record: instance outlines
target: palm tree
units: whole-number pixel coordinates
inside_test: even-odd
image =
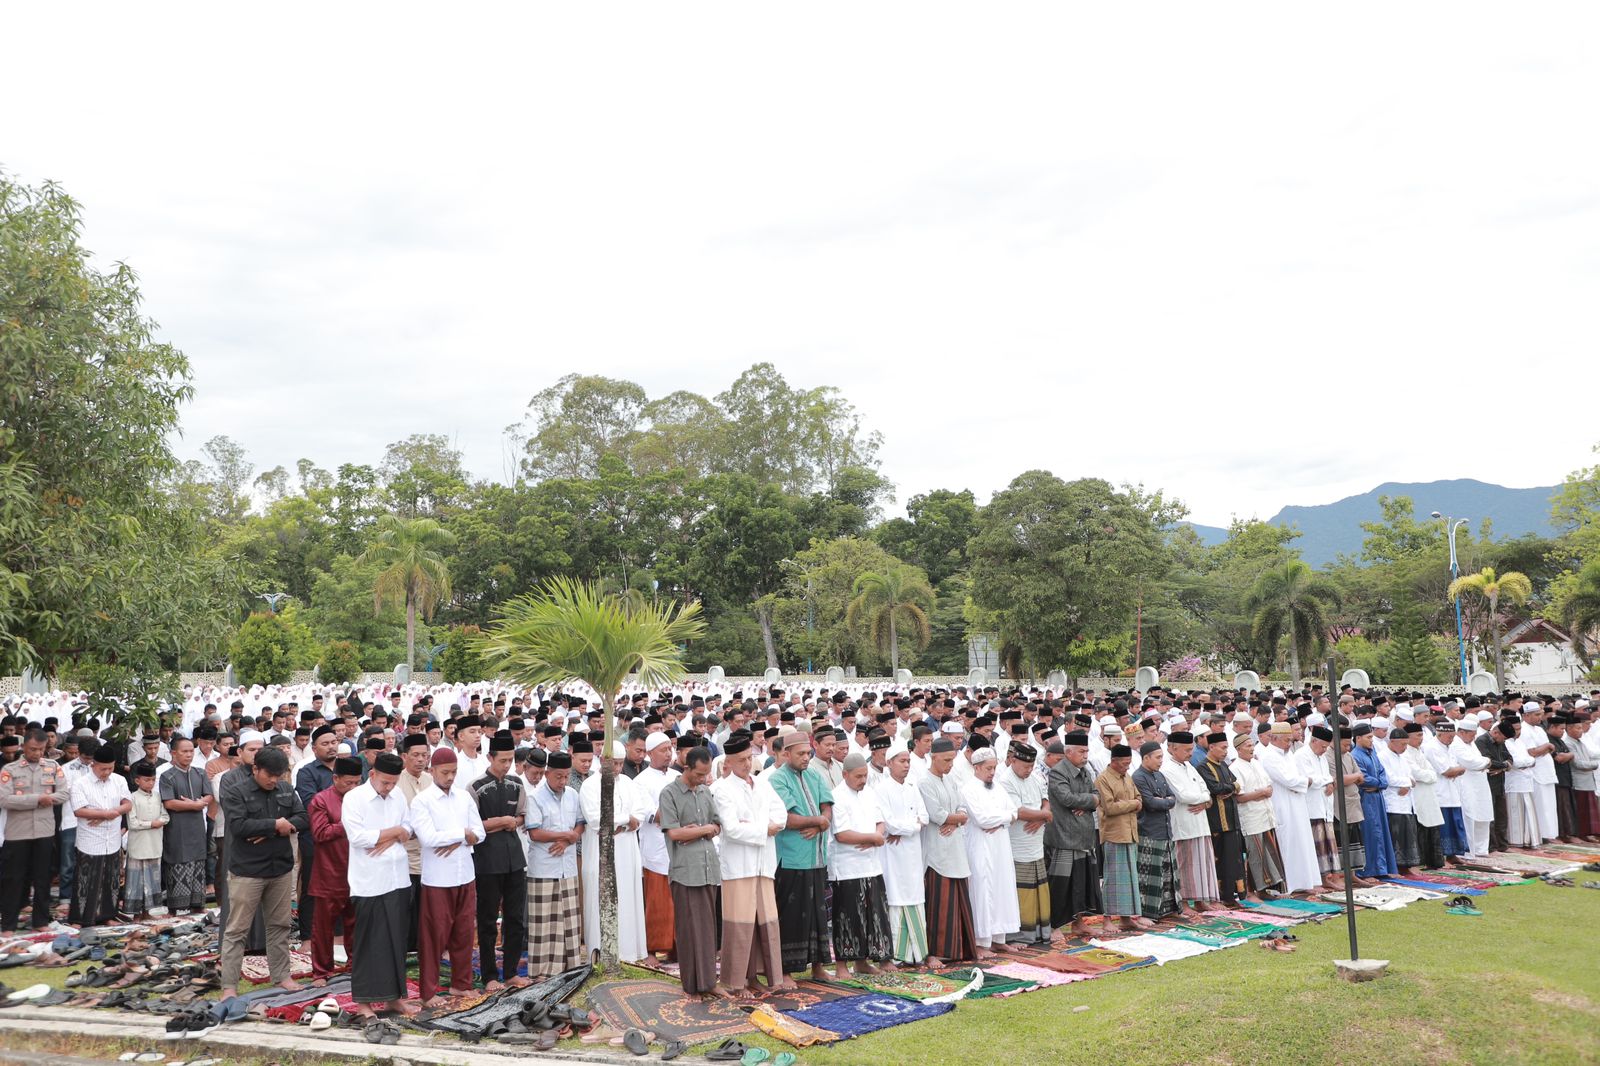
[[[1502,598],[1515,607],[1527,602],[1532,596],[1532,583],[1526,575],[1513,571],[1498,575],[1492,567],[1485,567],[1480,573],[1457,577],[1449,586],[1447,594],[1450,601],[1456,601],[1465,590],[1475,593],[1487,601],[1495,666],[1497,691],[1505,692],[1506,686],[1503,664],[1503,651],[1499,605]]]
[[[1292,684],[1300,681],[1302,652],[1309,658],[1318,653],[1324,645],[1328,626],[1328,609],[1339,605],[1340,598],[1336,590],[1301,560],[1290,559],[1263,572],[1257,580],[1246,602],[1246,608],[1253,614],[1252,631],[1254,637],[1274,650],[1287,632],[1289,639],[1288,656]]]
[[[883,572],[868,571],[859,575],[853,585],[854,598],[846,609],[846,625],[854,626],[865,617],[871,639],[880,652],[890,655],[892,676],[896,676],[899,668],[899,634],[902,627],[909,630],[918,649],[925,648],[932,636],[927,613],[934,608],[934,593],[923,570],[903,563],[886,568]]]
[[[1592,666],[1586,640],[1587,634],[1600,626],[1600,558],[1589,560],[1575,577],[1575,586],[1561,605],[1561,618],[1571,634],[1574,651],[1584,662],[1587,669]]]
[[[501,604],[500,616],[477,642],[491,675],[511,679],[529,687],[583,681],[601,698],[605,714],[605,743],[616,738],[615,703],[624,682],[635,674],[638,687],[655,690],[678,681],[684,674],[682,644],[703,635],[705,627],[697,600],[684,605],[654,601],[623,603],[620,597],[604,595],[592,584],[555,577],[533,592]],[[601,969],[615,971],[618,967],[618,932],[613,833],[599,832]],[[614,765],[602,750],[600,785],[600,826],[612,825],[614,808]]]
[[[406,615],[407,665],[414,669],[416,616],[420,607],[425,619],[431,619],[434,609],[451,597],[450,572],[440,551],[455,544],[456,536],[431,518],[402,519],[390,513],[378,517],[375,537],[356,562],[363,564],[376,564],[380,569],[374,584],[375,612],[381,612],[385,602],[403,602]]]

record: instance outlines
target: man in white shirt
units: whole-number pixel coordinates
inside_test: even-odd
[[[90,775],[81,775],[72,782],[68,808],[77,820],[76,847],[77,887],[68,919],[75,924],[95,925],[115,920],[118,891],[121,879],[122,819],[132,808],[130,793],[123,777],[113,773],[115,758],[113,746],[108,744],[97,749]]]
[[[357,938],[351,960],[351,994],[356,1015],[369,1020],[374,1017],[373,1004],[387,1004],[387,1009],[410,1014],[417,1009],[406,1001],[406,952],[410,886],[409,861],[404,845],[411,837],[406,800],[396,787],[405,764],[399,755],[386,751],[376,757],[367,781],[346,795],[342,807],[343,821],[349,845],[349,883],[357,917]]]
[[[451,968],[451,997],[463,998],[472,994],[472,945],[477,911],[472,847],[484,838],[484,829],[475,799],[465,788],[455,788],[459,761],[454,751],[443,747],[431,757],[432,784],[417,794],[410,807],[411,824],[421,848],[421,896],[419,930],[419,997],[424,1010],[435,1006],[441,955],[448,951]]]
[[[1018,810],[1016,818],[1008,827],[1016,876],[1021,927],[1018,933],[1008,939],[1016,943],[1040,945],[1048,943],[1051,937],[1047,866],[1044,857],[1044,830],[1052,819],[1044,782],[1034,771],[1038,750],[1030,744],[1017,740],[1011,744],[1006,770],[996,772],[1000,783]]]
[[[1408,747],[1407,733],[1397,722],[1382,744],[1374,743],[1374,749],[1387,779],[1384,800],[1386,819],[1394,849],[1396,866],[1401,876],[1410,877],[1421,860],[1418,831],[1412,794],[1413,782],[1410,765],[1404,755]]]
[[[752,774],[752,750],[747,740],[730,738],[723,755],[726,774],[710,787],[719,822],[722,925],[720,983],[728,989],[761,992],[758,976],[764,972],[768,990],[795,988],[794,982],[783,970],[774,878],[777,862],[774,838],[786,825],[788,812],[767,781]]]
[[[640,823],[638,836],[641,857],[647,949],[671,960],[674,950],[674,919],[666,842],[657,818],[661,790],[679,773],[671,767],[672,743],[664,732],[648,734],[644,742],[646,765],[634,779],[637,808],[635,813]]]
[[[879,964],[892,970],[893,940],[889,922],[880,854],[886,839],[884,820],[875,790],[866,787],[869,774],[868,758],[854,751],[843,760],[843,788],[833,792],[833,812],[830,830],[836,840],[828,859],[833,916],[832,935],[838,979],[850,977],[848,963],[854,963],[857,974],[882,973]]]

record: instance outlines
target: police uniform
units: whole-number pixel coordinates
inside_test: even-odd
[[[54,759],[42,758],[35,764],[21,758],[0,768],[0,800],[7,813],[4,845],[0,852],[0,930],[11,933],[17,929],[20,911],[31,890],[33,928],[42,928],[51,924],[50,883],[54,866],[58,808],[69,800],[70,792],[65,771]],[[39,806],[39,797],[51,795],[52,805]]]
[[[525,813],[526,798],[523,780],[513,772],[500,779],[486,774],[469,786],[483,820],[514,815],[518,820],[512,829],[488,833],[483,841],[473,847],[477,897],[477,921],[481,972],[484,980],[508,980],[517,974],[519,958],[527,946],[526,857],[521,829]],[[504,949],[504,977],[500,977],[495,955],[497,918],[501,919]]]

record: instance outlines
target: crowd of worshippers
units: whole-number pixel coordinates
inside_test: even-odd
[[[408,954],[417,953],[420,1006],[540,978],[592,960],[601,949],[600,881],[615,881],[619,958],[676,963],[685,991],[711,996],[762,995],[807,972],[817,978],[988,960],[1000,953],[1284,895],[1307,897],[1342,886],[1346,868],[1357,885],[1552,841],[1600,841],[1600,738],[1591,733],[1590,701],[1511,694],[1449,698],[1361,691],[1061,692],[1033,689],[705,693],[689,686],[620,700],[617,737],[604,737],[604,713],[578,694],[474,692],[438,713],[429,696],[288,701],[249,716],[238,699],[225,715],[213,704],[129,743],[102,739],[101,723],[0,718],[1,930],[14,930],[25,907],[35,928],[50,926],[52,879],[74,925],[188,912],[220,902],[222,993],[236,992],[245,951],[264,949],[272,982],[289,987],[292,944],[308,946],[316,984],[336,971],[335,944],[343,938],[357,1011],[418,1009],[405,996]],[[613,769],[612,825],[601,827],[602,757]],[[599,832],[610,833],[614,858],[601,866]]]

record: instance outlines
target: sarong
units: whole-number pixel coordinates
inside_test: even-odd
[[[125,891],[127,911],[131,914],[141,914],[147,912],[153,907],[161,906],[162,895],[161,886],[161,862],[160,858],[140,859],[128,858]]]
[[[1013,862],[1019,903],[1020,931],[1007,939],[1020,943],[1034,943],[1048,941],[1051,932],[1050,917],[1051,912],[1048,883],[1048,868],[1042,858],[1037,860]]]
[[[190,862],[174,863],[162,861],[162,879],[168,908],[174,911],[204,909],[206,893],[206,859]]]
[[[1330,819],[1312,819],[1310,824],[1320,872],[1324,875],[1338,871],[1337,843],[1334,831],[1334,822]]]
[[[925,914],[927,924],[928,956],[948,962],[976,961],[976,941],[967,878],[945,878],[930,867],[924,872]]]
[[[1346,837],[1345,844],[1349,868],[1359,875],[1361,870],[1367,865],[1367,859],[1362,822],[1344,822],[1342,830]],[[1332,824],[1336,848],[1341,830],[1340,823],[1335,820]],[[1337,872],[1341,872],[1345,867],[1341,866]]]
[[[1541,843],[1538,814],[1533,793],[1505,792],[1507,815],[1506,837],[1510,847],[1538,848]]]
[[[887,961],[893,953],[893,941],[886,902],[886,890],[881,874],[868,877],[830,882],[832,897],[832,944],[835,958],[840,961],[869,960],[875,962]]]
[[[1572,787],[1558,784],[1555,787],[1555,799],[1558,829],[1557,836],[1561,839],[1569,839],[1576,835],[1576,811],[1575,792]]]
[[[408,886],[376,896],[354,897],[357,935],[351,960],[351,994],[355,1003],[382,1003],[405,998],[407,994],[406,975],[406,942],[410,903]]]
[[[1138,846],[1137,862],[1142,916],[1148,919],[1157,920],[1177,912],[1179,893],[1176,856],[1173,840],[1157,839],[1141,836]]]
[[[894,958],[897,963],[905,965],[918,965],[928,956],[928,940],[923,904],[889,907],[889,918],[894,940]]]
[[[107,855],[89,855],[79,850],[76,854],[76,884],[69,912],[69,922],[78,925],[97,925],[115,920],[119,893],[122,881],[123,854],[120,850]]]
[[[583,913],[579,877],[564,879],[527,879],[529,946],[529,977],[536,980],[551,977],[586,962],[583,947]]]
[[[1219,900],[1217,871],[1210,837],[1203,836],[1174,842],[1182,898],[1186,900]]]
[[[825,868],[797,870],[779,867],[774,876],[774,887],[778,910],[784,971],[792,974],[816,964],[826,964],[832,962],[827,872]]]
[[[644,868],[642,872],[643,886],[643,901],[646,929],[646,945],[649,952],[671,955],[674,950],[674,918],[672,886],[667,876]]]
[[[1442,807],[1443,824],[1439,827],[1440,847],[1444,855],[1453,857],[1466,854],[1471,850],[1466,831],[1462,807]]]
[[[1418,826],[1414,815],[1402,812],[1389,812],[1386,817],[1394,850],[1396,867],[1403,869],[1417,866],[1421,860],[1418,836]]]
[[[1257,834],[1246,835],[1244,839],[1247,880],[1249,892],[1258,893],[1265,888],[1282,892],[1286,885],[1282,859],[1275,829],[1269,829]]]
[[[1217,868],[1218,888],[1221,900],[1231,905],[1236,903],[1240,895],[1245,893],[1245,877],[1244,842],[1242,833],[1236,828],[1216,833],[1212,837],[1213,850]]]
[[[718,978],[717,937],[718,885],[691,886],[670,882],[670,889],[673,906],[681,985],[687,994],[701,994],[709,992],[716,986]]]
[[[1574,796],[1576,815],[1577,835],[1584,837],[1600,836],[1600,800],[1596,791],[1587,791],[1574,789]]]
[[[1439,827],[1422,826],[1419,822],[1417,828],[1420,865],[1428,869],[1439,869],[1445,865],[1443,853],[1441,849]]]
[[[1094,852],[1082,852],[1058,850],[1049,854],[1050,920],[1055,928],[1059,929],[1083,917],[1103,913],[1099,871]]]
[[[451,970],[451,992],[457,995],[473,992],[472,954],[476,911],[475,881],[458,886],[422,886],[419,908],[419,996],[425,1002],[433,999],[438,989],[441,956],[448,953]]]
[[[1103,892],[1104,914],[1108,916],[1127,917],[1140,916],[1142,907],[1138,882],[1137,857],[1137,845],[1133,843],[1105,842],[1103,846],[1105,867],[1103,874]]]
[[[722,984],[733,989],[756,986],[758,977],[764,974],[770,987],[779,981],[783,972],[780,930],[772,878],[758,876],[725,880],[721,887],[722,930],[720,971]]]

